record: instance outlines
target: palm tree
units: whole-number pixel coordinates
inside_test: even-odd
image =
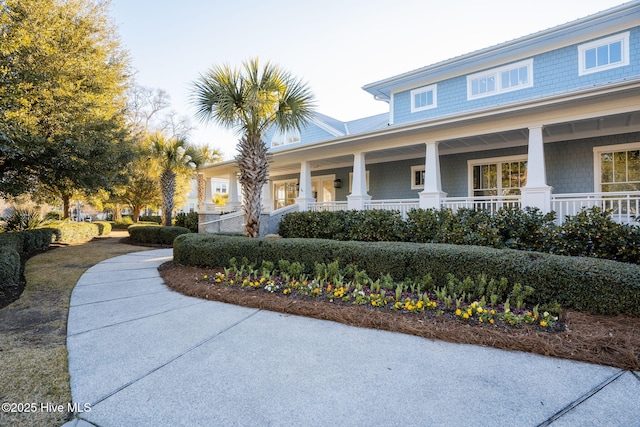
[[[151,137],[150,144],[151,156],[158,162],[160,169],[160,179],[162,203],[162,224],[166,226],[171,226],[174,207],[174,201],[176,185],[176,179],[179,174],[183,174],[192,173],[198,165],[196,162],[200,159],[193,159],[189,153],[195,149],[187,143],[185,139],[166,138],[160,133],[156,133]]]
[[[232,68],[228,66],[215,66],[195,81],[193,101],[197,109],[196,115],[203,121],[213,121],[227,128],[232,128],[239,132],[240,138],[237,148],[239,153],[236,158],[240,172],[245,214],[245,229],[250,238],[259,236],[261,205],[261,191],[268,178],[268,149],[262,138],[267,129],[274,126],[281,130],[300,129],[312,116],[314,99],[307,85],[280,68],[267,62],[262,68],[257,58],[245,62],[241,68]]]

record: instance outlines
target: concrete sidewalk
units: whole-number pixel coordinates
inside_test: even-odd
[[[640,373],[517,352],[441,342],[395,333],[351,327],[336,323],[269,312],[191,298],[169,290],[160,278],[156,267],[172,258],[172,250],[153,250],[116,257],[92,267],[82,276],[72,294],[67,341],[73,402],[81,411],[64,427],[115,426],[497,426],[640,426]]]

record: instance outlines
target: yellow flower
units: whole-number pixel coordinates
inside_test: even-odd
[[[477,320],[481,323],[483,323],[483,318],[481,317]]]
[[[455,316],[459,316],[461,315],[461,311],[460,309],[456,309],[455,314],[457,315]]]
[[[545,327],[547,326],[547,322],[543,320],[540,322],[540,326]]]
[[[332,285],[328,285],[327,288],[327,292],[330,292],[332,288]]]
[[[477,310],[478,313],[482,313],[483,311],[482,307],[479,307]]]
[[[490,312],[490,314],[494,315],[495,314],[495,310],[492,309]]]
[[[285,295],[290,293],[291,291],[291,290],[287,288],[288,289],[284,289],[283,291],[283,295],[284,293]]]
[[[205,279],[208,279],[208,275],[204,275],[203,278],[203,279],[207,280]]]
[[[229,283],[233,285],[234,284],[234,280],[232,278],[231,280],[230,278]]]
[[[468,315],[472,315],[473,314],[472,309],[468,309],[467,312]]]
[[[463,317],[464,319],[468,319],[469,318],[469,314],[465,313],[464,313]]]
[[[489,320],[490,324],[494,324],[494,319],[491,319]]]

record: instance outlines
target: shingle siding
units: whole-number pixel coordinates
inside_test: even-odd
[[[394,124],[437,118],[463,112],[472,111],[514,102],[551,96],[569,91],[590,87],[640,76],[640,27],[635,27],[630,30],[629,45],[630,65],[579,76],[578,46],[584,43],[576,44],[533,56],[533,87],[471,100],[467,100],[467,74],[442,81],[427,83],[432,84],[437,83],[437,108],[411,113],[410,91],[415,87],[394,94],[393,111],[392,115]],[[513,63],[527,58],[521,58]]]

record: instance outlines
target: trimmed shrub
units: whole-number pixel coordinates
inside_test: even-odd
[[[280,223],[279,234],[284,237],[313,238],[344,240],[373,241],[401,241],[406,239],[407,233],[407,227],[401,216],[399,211],[377,210],[369,210],[361,211],[351,210],[347,211],[328,212],[324,211],[316,212],[295,212],[285,215]]]
[[[174,261],[180,264],[213,267],[228,267],[230,258],[245,259],[258,265],[267,260],[277,265],[280,260],[297,261],[303,264],[307,273],[311,273],[316,262],[327,264],[337,260],[342,265],[354,264],[374,279],[390,274],[395,281],[418,279],[430,274],[434,280],[434,286],[446,286],[448,274],[452,273],[460,279],[484,274],[490,279],[506,278],[510,283],[533,287],[536,291],[531,300],[535,303],[546,304],[556,301],[565,307],[598,314],[614,315],[621,313],[640,316],[640,266],[612,261],[581,257],[571,257],[506,249],[501,250],[475,246],[389,242],[362,243],[317,239],[258,239],[193,234],[177,238],[174,243]]]
[[[20,270],[21,266],[20,261],[20,257],[18,253],[14,248],[7,246],[0,246],[0,289],[17,282],[20,277]]]
[[[106,221],[93,221],[93,225],[94,223],[98,228],[98,236],[106,236],[110,234],[112,229],[111,223]]]
[[[57,231],[52,228],[42,228],[40,229],[25,230],[16,234],[21,238],[22,242],[20,253],[30,254],[43,251],[49,248],[50,244],[57,238]]]
[[[155,225],[133,225],[127,229],[132,240],[141,243],[172,245],[177,236],[190,233],[190,232],[187,228],[175,226],[168,227]]]
[[[161,224],[161,216],[153,215],[143,215],[139,217],[139,222],[145,222],[152,223]]]
[[[476,245],[497,248],[508,248],[574,256],[586,256],[640,264],[640,227],[615,223],[607,212],[596,207],[582,210],[577,216],[569,217],[559,226],[555,224],[555,213],[543,214],[536,208],[502,208],[493,214],[485,210],[460,209],[454,214],[450,209],[434,210],[413,209],[408,212],[406,221],[402,221],[398,212],[391,211],[298,212],[285,215],[280,226],[280,235],[290,238],[322,238],[340,240],[379,241],[407,241],[423,243],[442,243],[464,245]]]
[[[54,222],[49,225],[50,228],[55,228],[57,231],[57,241],[62,242],[70,242],[88,240],[99,235],[99,226],[93,223],[85,222],[64,221],[62,222]]]
[[[174,221],[174,225],[182,227],[189,229],[193,233],[198,233],[198,228],[199,216],[197,212],[191,212],[187,213],[179,213],[175,216]]]

